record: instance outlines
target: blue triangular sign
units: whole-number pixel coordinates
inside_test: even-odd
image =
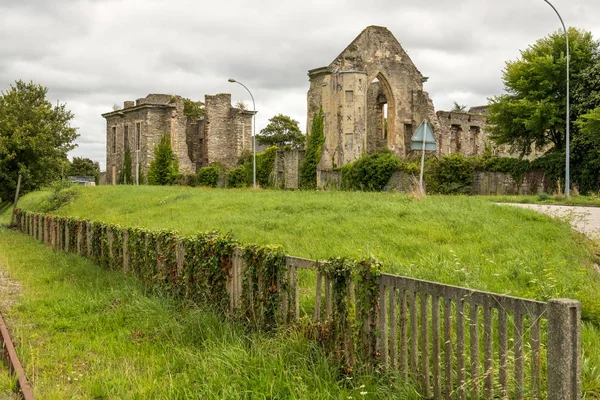
[[[411,150],[423,150],[423,138],[425,138],[425,150],[430,151],[434,151],[437,149],[436,142],[432,129],[425,119],[419,126],[415,132],[412,136],[411,141]]]

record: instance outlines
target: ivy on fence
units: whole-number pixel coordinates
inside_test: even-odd
[[[245,266],[241,271],[241,295],[239,308],[232,309],[233,273],[233,253],[241,245],[229,234],[222,234],[216,231],[180,238],[175,231],[162,230],[154,232],[139,228],[128,228],[104,223],[38,214],[30,214],[18,209],[16,222],[21,230],[32,235],[40,231],[39,239],[47,244],[52,237],[59,248],[84,255],[108,270],[122,270],[137,277],[148,287],[164,287],[176,295],[195,303],[207,305],[224,315],[240,317],[251,330],[268,331],[284,325],[294,314],[295,288],[291,287],[285,253],[280,246],[247,245],[242,248]],[[381,264],[373,260],[356,261],[343,258],[334,258],[317,264],[319,271],[331,285],[331,318],[321,326],[321,341],[330,350],[346,373],[353,371],[357,365],[373,365],[377,363],[376,351],[379,284]],[[29,224],[33,225],[37,220],[43,229],[29,229]],[[54,226],[54,233],[43,228]]]
[[[283,249],[278,246],[266,246],[250,245],[244,247],[244,258],[246,262],[246,267],[243,272],[242,281],[242,314],[254,329],[269,330],[276,327],[282,315],[278,313],[280,296],[284,297],[288,290],[287,269]]]

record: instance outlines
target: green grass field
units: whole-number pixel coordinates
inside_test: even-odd
[[[430,196],[421,202],[400,194],[377,193],[256,191],[250,190],[219,190],[181,187],[105,187],[77,188],[77,196],[72,203],[52,213],[152,229],[172,228],[184,235],[216,229],[232,232],[242,243],[282,244],[288,254],[312,258],[347,256],[360,258],[371,255],[383,261],[385,271],[445,283],[542,300],[560,297],[574,298],[582,301],[584,318],[589,322],[584,324],[583,337],[584,362],[583,381],[587,399],[600,395],[600,351],[598,326],[600,322],[600,280],[592,265],[598,261],[599,247],[572,231],[567,222],[554,220],[531,211],[492,204],[489,199],[461,196]],[[19,206],[31,211],[39,210],[50,192],[36,192],[23,198]],[[5,223],[9,215],[5,212],[1,217]]]
[[[430,196],[423,201],[417,201],[401,194],[377,193],[259,191],[245,190],[219,190],[179,187],[105,187],[78,188],[78,196],[71,204],[56,211],[56,215],[66,215],[152,229],[172,228],[185,235],[216,229],[231,233],[243,243],[281,244],[289,255],[320,259],[335,256],[365,257],[371,255],[382,261],[388,272],[500,293],[544,300],[554,297],[573,297],[589,302],[600,292],[600,280],[591,265],[597,260],[586,241],[572,232],[568,224],[531,211],[496,205],[480,198],[461,196]],[[41,200],[49,193],[37,192],[22,198],[20,206],[31,211],[39,209]]]

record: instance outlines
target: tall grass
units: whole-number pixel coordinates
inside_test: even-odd
[[[386,380],[373,376],[344,377],[317,345],[307,340],[297,331],[283,331],[270,335],[251,335],[208,310],[189,306],[160,293],[146,293],[136,280],[119,272],[106,271],[76,255],[57,253],[17,232],[0,229],[0,267],[22,284],[22,293],[16,305],[6,313],[13,337],[18,344],[19,356],[32,383],[36,397],[46,399],[186,399],[268,399],[302,399],[361,398],[360,392],[368,392],[370,398],[418,398],[416,391],[398,380]]]

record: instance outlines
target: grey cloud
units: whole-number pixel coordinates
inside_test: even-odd
[[[90,157],[104,165],[105,125],[100,114],[111,110],[113,104],[135,99],[154,92],[173,93],[200,100],[207,94],[231,93],[233,100],[251,101],[242,86],[229,84],[226,78],[233,77],[247,85],[255,96],[257,104],[257,132],[277,113],[290,114],[304,129],[308,83],[307,70],[329,64],[367,25],[386,25],[402,44],[416,65],[430,80],[425,86],[438,109],[450,109],[453,99],[468,105],[486,104],[488,97],[502,93],[501,76],[505,61],[518,58],[520,50],[559,28],[560,24],[551,8],[541,0],[428,0],[372,0],[367,7],[357,0],[308,0],[300,3],[282,0],[203,2],[192,0],[36,0],[0,2],[0,36],[10,39],[0,42],[0,89],[5,90],[15,79],[32,80],[48,87],[51,100],[65,102],[75,115],[74,125],[80,129],[79,146],[71,155]],[[575,4],[562,0],[552,0],[568,24],[590,30],[600,38],[596,20],[600,7],[596,0],[580,0]]]

